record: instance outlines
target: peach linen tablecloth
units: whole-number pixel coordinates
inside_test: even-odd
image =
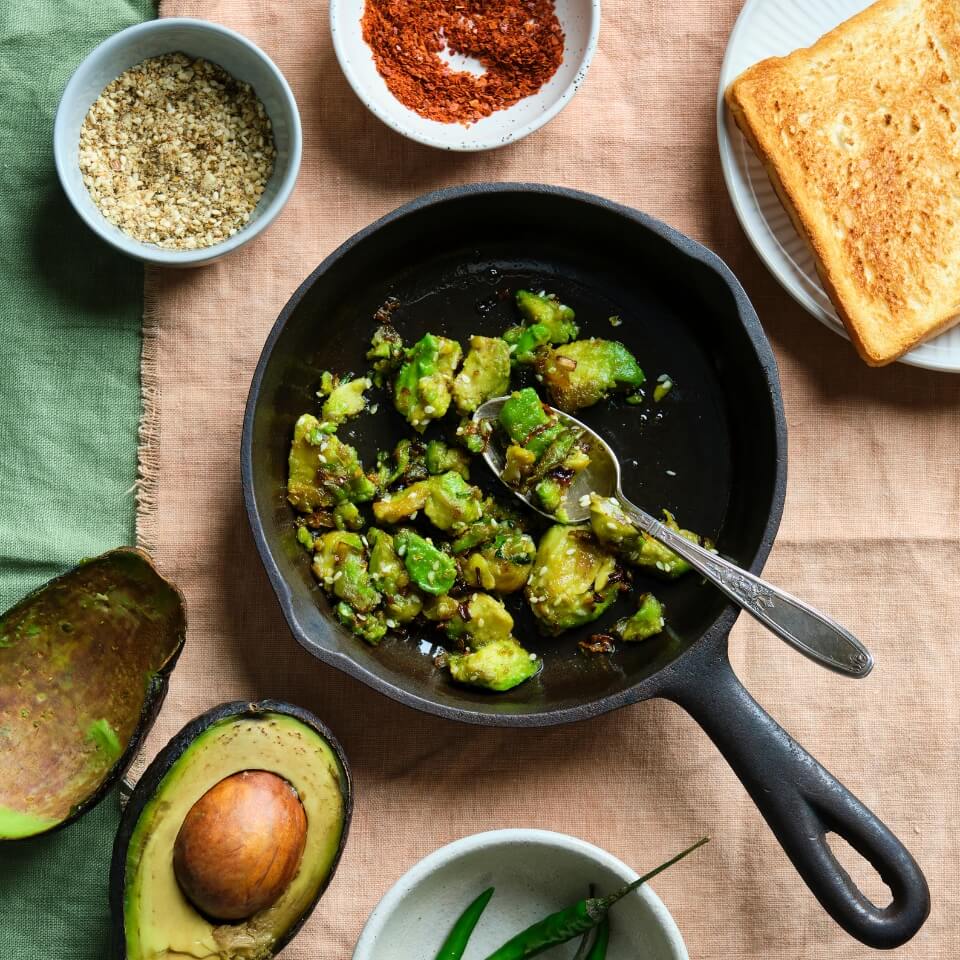
[[[248,384],[268,330],[291,293],[323,257],[358,229],[407,200],[440,186],[479,180],[535,180],[587,190],[642,209],[705,242],[730,264],[750,293],[779,360],[790,436],[790,480],[783,526],[766,570],[770,578],[827,609],[870,643],[880,666],[866,682],[850,682],[817,668],[742,617],[732,634],[732,660],[753,694],[817,757],[885,820],[915,853],[930,881],[934,911],[922,933],[899,953],[905,958],[955,958],[960,947],[960,758],[957,576],[960,544],[960,378],[900,366],[868,371],[846,343],[797,308],[752,254],[735,218],[721,178],[714,124],[717,75],[739,0],[605,0],[599,49],[585,86],[557,120],[516,146],[483,155],[447,155],[407,142],[383,126],[356,100],[337,67],[322,0],[165,0],[162,15],[204,16],[241,31],[265,49],[289,78],[302,110],[305,163],[286,212],[264,237],[229,259],[203,270],[149,273],[143,373],[145,396],[139,538],[186,593],[191,620],[188,642],[148,748],[150,756],[188,719],[225,699],[275,696],[312,708],[341,738],[355,772],[357,805],[351,840],[336,879],[309,923],[283,956],[348,958],[367,915],[388,886],[417,860],[444,843],[476,831],[513,826],[562,830],[594,842],[642,870],[707,832],[716,839],[690,863],[654,883],[683,932],[692,958],[864,958],[871,952],[835,928],[800,881],[732,772],[689,718],[666,701],[646,702],[581,725],[543,731],[467,728],[410,711],[312,659],[291,638],[255,553],[242,504],[238,470],[240,425]],[[879,895],[875,877],[864,888]]]

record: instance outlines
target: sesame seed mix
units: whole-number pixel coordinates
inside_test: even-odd
[[[250,85],[237,80],[216,64],[175,53],[148,59],[124,72],[104,89],[87,114],[80,131],[79,163],[84,182],[100,213],[135,240],[170,249],[199,249],[227,240],[249,221],[273,170],[276,151],[269,117]]]

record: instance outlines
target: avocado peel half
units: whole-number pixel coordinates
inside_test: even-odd
[[[307,710],[277,700],[239,701],[223,704],[189,722],[152,761],[136,786],[122,817],[113,850],[110,880],[110,900],[113,923],[113,956],[119,960],[189,956],[236,960],[266,960],[282,950],[310,916],[335,873],[347,839],[353,807],[352,780],[344,751],[326,726]],[[173,864],[173,848],[187,812],[217,783],[244,770],[262,770],[282,776],[297,792],[307,817],[307,840],[297,873],[277,902],[248,918],[233,922],[217,920],[201,913],[180,888]]]
[[[125,773],[154,720],[166,693],[168,679],[186,639],[186,616],[182,593],[157,571],[147,553],[125,546],[85,561],[24,597],[0,617],[0,840],[19,841],[62,828],[93,808]]]

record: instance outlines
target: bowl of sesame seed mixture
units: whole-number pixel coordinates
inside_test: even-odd
[[[243,36],[217,24],[193,18],[166,18],[133,26],[105,40],[79,65],[63,92],[54,127],[54,154],[59,179],[76,212],[102,239],[129,256],[154,264],[185,267],[211,263],[253,239],[275,219],[290,196],[299,171],[302,140],[298,108],[287,81],[267,55]]]
[[[569,102],[583,82],[596,47],[600,21],[600,0],[330,0],[330,25],[335,51],[344,75],[363,104],[392,129],[413,140],[435,148],[456,151],[478,151],[499,148],[527,136],[551,120]]]

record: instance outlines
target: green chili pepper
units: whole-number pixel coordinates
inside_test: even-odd
[[[553,946],[569,941],[599,925],[612,907],[625,896],[705,844],[710,839],[705,837],[668,861],[613,894],[603,898],[588,898],[550,916],[526,929],[488,956],[486,960],[520,960],[537,955]]]
[[[476,925],[494,893],[492,886],[479,895],[466,909],[454,925],[436,957],[436,960],[461,960],[473,931]]]
[[[587,960],[588,955],[594,934],[595,931],[591,930],[584,933],[577,951],[572,960]]]
[[[596,930],[595,928],[584,933],[576,953],[573,960],[588,960],[590,949],[595,938]],[[593,884],[589,884],[588,897],[592,898],[595,894],[595,888]]]
[[[588,954],[586,960],[606,960],[610,931],[609,916],[605,916],[597,928],[596,936],[592,948]]]

